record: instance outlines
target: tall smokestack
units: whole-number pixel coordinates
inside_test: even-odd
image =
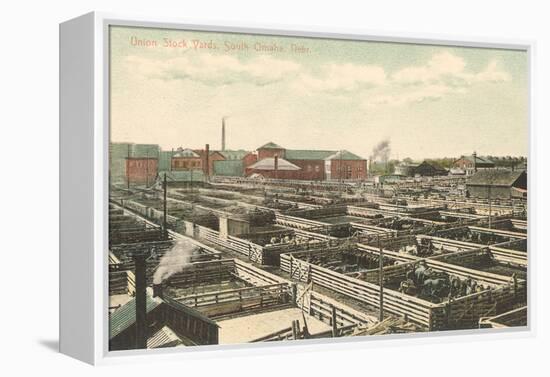
[[[275,178],[278,178],[278,155],[275,155],[274,158],[274,168]]]
[[[477,172],[477,154],[474,150],[473,154],[473,158],[474,172]]]
[[[136,254],[133,256],[135,267],[135,290],[136,326],[136,349],[145,349],[147,346],[147,321],[146,298],[146,256],[143,254]]]
[[[225,151],[225,143],[226,139],[225,132],[225,117],[222,117],[222,141],[221,150],[224,151]]]

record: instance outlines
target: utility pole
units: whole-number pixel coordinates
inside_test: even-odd
[[[168,235],[167,228],[167,176],[165,172],[164,174],[163,187],[163,234],[164,238],[167,238],[167,233]]]
[[[342,150],[340,150],[339,163],[339,172],[340,184],[339,186],[340,196],[342,195],[343,177],[342,175],[343,171],[343,165],[342,167],[343,161],[343,155]]]
[[[378,234],[379,259],[379,321],[382,322],[384,318],[384,313],[383,304],[384,306],[383,297],[383,281],[384,283],[383,274],[383,264],[384,266],[383,260],[384,256],[383,249],[380,242],[380,234]]]
[[[126,167],[127,186],[128,191],[130,188],[130,176],[129,172],[130,160],[130,144],[128,144],[127,152]]]
[[[149,186],[148,177],[149,179],[149,151],[147,148],[146,155],[146,188]]]
[[[489,213],[489,222],[488,226],[490,230],[492,226],[492,218],[491,220],[492,215],[492,211],[491,196],[491,189],[492,181],[490,181],[488,187],[488,195]]]

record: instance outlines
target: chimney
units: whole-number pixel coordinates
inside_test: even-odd
[[[225,151],[225,143],[226,139],[225,134],[225,117],[222,117],[222,141],[221,150],[224,151]]]
[[[153,297],[158,297],[162,299],[164,298],[163,293],[163,287],[162,283],[158,283],[160,284],[153,284],[152,289],[153,287]]]
[[[475,172],[477,172],[477,154],[474,150],[473,155],[474,171]]]
[[[147,346],[147,321],[146,298],[146,258],[145,254],[140,253],[138,254],[134,254],[133,258],[135,267],[135,297],[136,319],[136,340],[135,349],[145,349]]]
[[[274,170],[275,178],[278,178],[278,157],[279,159],[278,155],[275,155],[274,158]]]
[[[208,179],[209,175],[210,175],[209,162],[209,144],[206,144],[205,147],[205,164],[203,168],[203,170],[207,179]]]

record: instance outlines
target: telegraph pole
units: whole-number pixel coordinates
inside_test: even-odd
[[[149,177],[149,151],[147,148],[146,155],[146,189],[149,185],[148,179]]]
[[[163,234],[166,239],[167,237],[167,177],[166,173],[164,173],[163,186]]]
[[[383,297],[383,281],[384,283],[383,274],[383,264],[384,266],[383,260],[384,256],[383,249],[380,242],[380,234],[378,234],[379,259],[379,321],[382,322],[384,318],[384,313],[383,304],[384,306]]]
[[[130,161],[130,144],[128,144],[127,152],[126,167],[127,186],[128,191],[130,188],[130,175],[129,171]]]
[[[488,224],[488,228],[491,229],[492,227],[492,202],[491,198],[492,194],[492,185],[494,182],[495,178],[490,176],[489,177],[487,187],[488,201],[489,209]]]

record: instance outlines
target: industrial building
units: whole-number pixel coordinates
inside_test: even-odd
[[[257,160],[255,164],[246,167],[245,176],[255,175],[259,175],[269,178],[274,178],[279,175],[275,168],[286,166],[281,173],[284,179],[311,180],[315,181],[334,180],[364,180],[367,176],[367,160],[360,157],[348,151],[343,150],[339,151],[327,150],[297,150],[287,149],[270,141],[258,148],[256,152]],[[279,164],[275,164],[276,157],[278,160]]]
[[[453,169],[459,169],[463,174],[470,175],[476,173],[478,169],[490,169],[495,168],[495,163],[487,157],[478,156],[475,152],[471,155],[467,156],[462,156],[453,162]]]
[[[419,163],[408,163],[404,162],[396,166],[394,173],[397,175],[412,177],[417,176],[424,176],[428,177],[448,175],[449,173],[447,170],[440,167],[433,163],[426,161]]]
[[[162,151],[157,145],[149,145],[118,143],[111,143],[111,179],[114,184],[123,184],[127,186],[138,185],[147,185],[155,181],[160,173],[168,173],[173,176],[175,171],[185,171],[190,173],[181,176],[206,178],[213,176],[229,176],[238,177],[253,176],[257,177],[319,181],[330,180],[364,180],[367,176],[367,161],[349,151],[307,150],[287,150],[273,143],[268,143],[251,152],[243,150],[230,150],[222,151],[210,150],[208,145],[203,149],[194,149],[180,147],[171,151]]]
[[[468,179],[466,184],[468,195],[473,198],[492,199],[510,199],[515,197],[522,198],[526,198],[527,192],[527,175],[525,170],[493,169],[487,170],[480,170]]]

